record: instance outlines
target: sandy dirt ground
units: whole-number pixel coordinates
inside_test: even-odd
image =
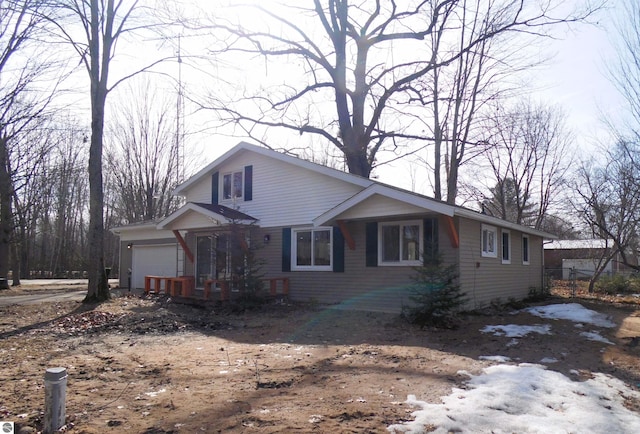
[[[514,309],[486,309],[482,314],[464,315],[457,330],[421,329],[409,325],[397,316],[377,313],[351,312],[308,305],[274,304],[257,311],[233,313],[210,306],[205,308],[181,304],[166,298],[119,297],[98,306],[87,306],[73,301],[0,307],[0,420],[16,422],[16,432],[35,433],[42,429],[44,406],[44,373],[48,367],[66,367],[68,374],[65,432],[76,433],[273,433],[277,432],[324,433],[383,433],[388,425],[410,420],[413,409],[404,402],[411,393],[421,400],[437,403],[455,387],[462,387],[467,378],[460,370],[475,374],[493,363],[479,356],[505,355],[517,362],[540,363],[545,357],[558,359],[548,367],[568,375],[575,369],[584,380],[594,371],[613,375],[635,388],[640,387],[640,310],[636,298],[603,300],[578,293],[576,299],[568,299],[569,293],[559,288],[553,298],[541,304],[578,301],[587,307],[610,316],[619,327],[599,330],[614,346],[579,338],[574,322],[559,320],[545,320]],[[553,321],[553,335],[529,335],[510,346],[510,338],[479,332],[486,325],[547,323]],[[640,402],[627,402],[627,407],[640,412]],[[13,289],[5,294],[19,294],[20,290]]]

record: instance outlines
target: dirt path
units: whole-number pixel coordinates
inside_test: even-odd
[[[136,298],[119,298],[89,311],[76,302],[45,303],[39,306],[0,306],[0,383],[0,420],[11,420],[35,430],[40,426],[43,406],[43,377],[46,367],[65,366],[69,372],[67,406],[68,432],[85,433],[227,433],[276,432],[383,433],[388,425],[410,419],[413,410],[404,403],[409,393],[434,404],[467,378],[458,371],[477,373],[491,364],[480,356],[504,355],[518,362],[540,363],[544,358],[557,360],[547,366],[568,375],[575,370],[587,379],[591,372],[609,373],[632,385],[640,384],[639,316],[634,306],[618,307],[600,303],[589,303],[585,306],[608,314],[621,328],[599,330],[614,346],[579,338],[574,323],[541,319],[527,313],[495,312],[490,315],[466,316],[459,330],[415,329],[392,315],[279,305],[263,311],[237,315]],[[530,335],[513,343],[511,339],[480,332],[486,324],[536,324],[552,322],[553,335]]]

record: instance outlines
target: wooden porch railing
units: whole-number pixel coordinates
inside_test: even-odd
[[[165,295],[180,296],[187,298],[196,298],[195,293],[195,280],[194,276],[163,276],[147,275],[145,278],[145,296],[153,293],[157,294],[164,293]],[[226,279],[209,279],[204,281],[204,292],[203,296],[204,300],[211,300],[216,287],[220,288],[220,301],[229,301],[231,298],[231,291],[230,280]],[[274,297],[280,294],[286,296],[289,294],[289,277],[275,277],[262,280],[269,285],[269,296]]]
[[[220,301],[226,301],[230,300],[231,296],[230,281],[226,279],[209,279],[204,282],[204,299],[209,300],[213,292],[213,288],[217,285],[220,289]],[[269,284],[269,295],[273,297],[278,296],[278,287],[280,286],[281,289],[280,294],[288,296],[289,292],[289,277],[275,277],[271,278],[263,279],[263,281]],[[281,285],[277,284],[281,281]]]
[[[175,296],[180,295],[186,297],[193,296],[195,285],[195,280],[194,276],[161,276],[147,275],[145,278],[145,294],[147,295],[153,292],[157,294],[163,292],[168,295]]]

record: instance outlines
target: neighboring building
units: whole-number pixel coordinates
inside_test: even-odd
[[[576,278],[581,279],[589,279],[593,274],[599,262],[610,250],[613,246],[613,240],[597,239],[584,239],[582,240],[557,240],[545,243],[544,248],[545,267],[548,275],[556,279],[561,279],[568,280],[571,276],[572,270],[575,270]],[[623,264],[621,259],[621,255],[617,253],[604,269],[605,274],[627,273],[631,271],[628,267]],[[636,260],[635,256],[629,255],[632,260]]]
[[[114,229],[121,242],[121,286],[128,286],[126,270],[131,269],[132,287],[143,287],[145,275],[195,275],[196,288],[201,288],[207,279],[225,279],[236,265],[229,259],[234,248],[228,235],[232,225],[245,224],[254,229],[250,244],[262,246],[256,252],[264,262],[260,270],[266,277],[288,277],[290,282],[290,299],[342,305],[366,310],[398,312],[409,301],[406,286],[411,283],[415,266],[421,265],[421,254],[438,253],[445,262],[459,264],[459,284],[468,297],[468,308],[479,308],[495,300],[520,299],[527,296],[532,287],[541,288],[544,280],[543,239],[553,239],[552,235],[430,198],[256,146],[241,142],[176,189],[174,193],[186,197],[186,205],[160,222],[126,226]]]

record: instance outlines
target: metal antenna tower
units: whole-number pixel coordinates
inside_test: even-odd
[[[182,75],[181,41],[181,36],[178,34],[178,47],[177,51],[178,71],[178,75],[176,109],[176,124],[175,147],[176,171],[176,185],[184,181],[185,170],[184,165],[184,145],[183,141],[184,117],[184,107]]]

